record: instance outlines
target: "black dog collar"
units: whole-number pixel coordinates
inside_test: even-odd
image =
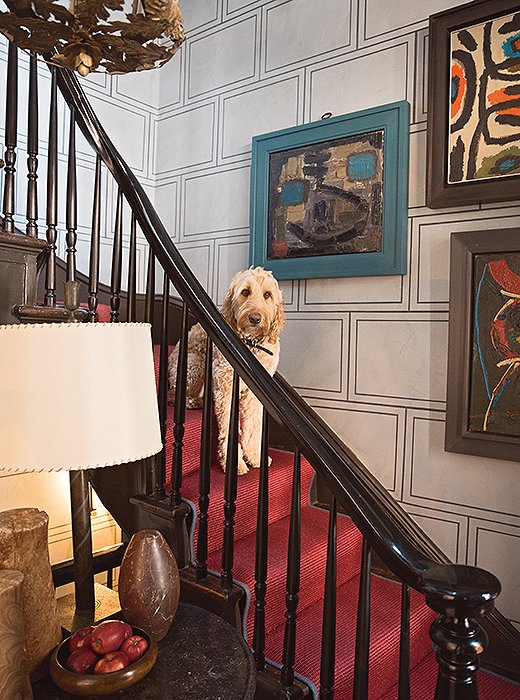
[[[254,340],[250,338],[243,338],[243,342],[248,346],[254,349],[258,349],[263,351],[268,354],[268,355],[273,356],[273,352],[266,348],[260,345]]]

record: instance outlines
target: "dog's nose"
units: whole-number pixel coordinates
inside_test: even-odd
[[[248,318],[251,324],[255,326],[259,324],[261,320],[261,316],[260,313],[254,312],[249,314]]]

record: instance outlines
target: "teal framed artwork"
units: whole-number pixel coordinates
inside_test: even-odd
[[[409,104],[401,101],[382,106],[253,137],[252,146],[250,264],[271,270],[277,279],[290,279],[405,274],[407,265]]]

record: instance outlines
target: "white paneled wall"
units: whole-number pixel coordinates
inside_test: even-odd
[[[520,596],[515,579],[515,563],[520,557],[520,504],[517,495],[518,464],[444,452],[443,446],[448,312],[449,242],[451,232],[520,226],[520,210],[515,203],[433,211],[425,206],[428,15],[461,3],[457,0],[319,0],[204,0],[183,3],[189,39],[180,59],[160,72],[159,107],[154,133],[156,202],[180,248],[215,301],[221,304],[232,273],[247,265],[249,242],[248,218],[251,136],[317,119],[328,110],[338,115],[406,98],[411,107],[409,195],[409,274],[403,276],[289,281],[283,284],[288,322],[282,338],[281,370],[452,559],[488,567],[500,576],[504,585],[500,608],[515,621],[520,622]]]

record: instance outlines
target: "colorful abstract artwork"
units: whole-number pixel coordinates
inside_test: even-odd
[[[382,248],[384,130],[379,130],[318,144],[272,153],[269,160],[269,175],[267,259],[275,259],[322,255],[380,252]]]
[[[271,270],[277,279],[291,279],[404,274],[407,268],[408,202],[409,105],[404,100],[348,114],[336,116],[253,137],[252,146],[250,240],[250,264]]]
[[[445,435],[445,449],[449,451],[519,462],[520,455],[520,228],[456,232],[451,235],[450,258],[449,332]]]
[[[473,320],[472,365],[469,404],[468,429],[471,431],[520,436],[520,252],[501,254],[478,254],[473,257],[473,293],[474,299]]]
[[[516,12],[452,31],[450,35],[451,79],[450,86],[448,183],[461,183],[489,179],[504,178],[520,174],[520,12]]]

